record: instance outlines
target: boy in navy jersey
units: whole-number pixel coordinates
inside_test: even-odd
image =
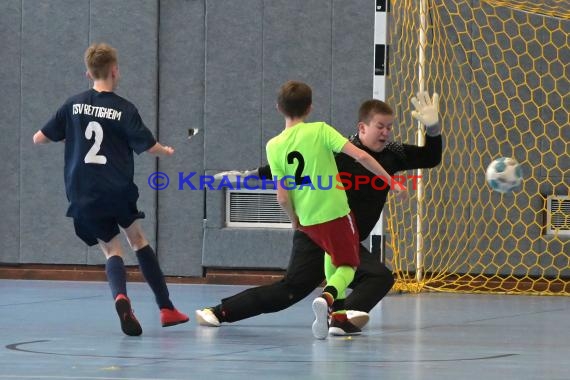
[[[106,272],[123,332],[127,335],[137,336],[142,334],[142,328],[133,313],[126,289],[126,274],[119,234],[122,228],[131,247],[136,253],[141,272],[154,293],[160,312],[162,327],[188,322],[189,318],[174,307],[169,297],[169,292],[155,253],[149,244],[137,219],[144,218],[144,213],[137,210],[138,189],[134,182],[134,168],[133,151],[138,154],[146,151],[153,154],[171,156],[175,149],[159,144],[142,120],[135,105],[114,93],[119,79],[119,70],[116,50],[107,44],[98,43],[90,46],[84,54],[88,77],[93,81],[93,88],[69,98],[57,112],[33,138],[35,145],[55,141],[65,141],[65,167],[64,171],[66,192],[69,201],[68,216],[73,218],[76,235],[89,246],[99,244],[106,258]]]

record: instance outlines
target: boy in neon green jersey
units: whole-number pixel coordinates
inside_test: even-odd
[[[355,270],[359,263],[359,235],[343,187],[333,186],[324,190],[318,184],[338,178],[338,171],[333,152],[342,152],[352,157],[370,171],[388,181],[390,176],[374,158],[351,143],[331,126],[323,122],[305,123],[304,119],[309,115],[312,106],[312,90],[307,84],[295,81],[288,81],[281,87],[278,97],[278,109],[285,117],[285,128],[283,132],[269,141],[266,148],[268,161],[273,173],[278,179],[277,200],[289,215],[294,229],[300,229],[327,252],[330,258],[325,260],[325,271],[327,282],[322,295],[313,301],[312,307],[315,314],[315,320],[312,327],[313,335],[318,339],[325,339],[329,332],[328,317],[329,307],[332,311],[330,333],[337,335],[351,335],[360,333],[360,329],[347,320],[344,308],[345,290],[353,279]],[[403,194],[406,187],[395,182],[393,190]]]

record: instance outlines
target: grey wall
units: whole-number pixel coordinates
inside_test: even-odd
[[[271,1],[265,0],[124,0],[11,0],[0,2],[1,59],[0,86],[11,89],[0,94],[5,116],[1,120],[0,158],[4,163],[0,175],[4,191],[0,203],[3,216],[0,220],[0,263],[45,263],[100,264],[104,260],[97,247],[89,249],[74,235],[72,221],[64,216],[67,205],[63,183],[63,144],[33,146],[31,137],[67,97],[88,88],[81,56],[90,42],[107,41],[118,49],[122,79],[117,93],[131,100],[138,108],[144,121],[160,140],[176,149],[175,156],[157,159],[145,154],[137,157],[135,180],[141,192],[139,207],[147,216],[142,225],[156,250],[166,274],[200,276],[204,266],[285,268],[289,256],[291,231],[281,230],[224,228],[223,191],[177,190],[178,173],[210,174],[221,170],[253,168],[265,164],[265,143],[281,130],[283,121],[275,109],[275,96],[280,84],[289,79],[305,80],[314,89],[314,111],[310,120],[326,120],[346,135],[354,130],[358,103],[372,95],[374,1],[312,0]],[[148,175],[158,169],[170,176],[171,184],[165,191],[153,192],[147,185]],[[187,139],[188,128],[200,128],[201,132],[191,140]],[[131,254],[129,264],[136,263]]]
[[[63,145],[33,146],[31,137],[67,97],[90,86],[84,75],[83,52],[90,42],[105,40],[118,48],[122,80],[117,92],[135,103],[146,123],[163,143],[174,146],[177,152],[171,157],[158,159],[145,154],[136,158],[136,180],[141,192],[139,207],[148,214],[142,225],[156,249],[166,274],[200,276],[204,267],[265,268],[285,268],[289,256],[291,230],[225,228],[223,191],[177,190],[178,173],[211,174],[221,170],[254,168],[265,163],[265,143],[281,130],[283,121],[275,109],[275,96],[280,84],[289,79],[306,80],[314,89],[314,110],[310,120],[327,120],[345,135],[354,131],[357,106],[372,95],[374,10],[373,0],[121,0],[5,0],[0,2],[0,78],[2,111],[0,148],[2,196],[0,200],[0,263],[45,263],[100,264],[103,260],[98,248],[88,249],[74,234],[71,220],[64,216],[67,205],[63,184]],[[542,208],[542,194],[568,191],[567,132],[537,123],[522,128],[545,129],[540,149],[533,149],[528,161],[541,162],[526,177],[529,188],[536,187],[536,197],[521,200],[533,204],[536,211]],[[549,105],[540,108],[541,118],[567,120],[567,106],[550,91],[554,83],[568,83],[567,67],[552,66],[546,52],[532,64],[539,73],[553,72],[553,79],[531,93],[535,104]],[[483,177],[467,170],[431,171],[425,173],[436,185],[438,194],[454,204],[475,198],[487,201],[482,192],[446,187],[446,181],[482,186]],[[460,139],[473,134],[461,133],[446,137],[442,168],[481,166],[476,155],[458,154],[457,146],[476,150],[480,141]],[[414,77],[400,77],[391,69],[387,95],[400,99],[396,117],[400,125],[414,125],[409,115],[409,96],[416,88]],[[452,233],[476,235],[481,225],[473,222],[472,215],[492,213],[494,209],[457,208],[431,211],[437,219],[468,220],[464,223],[444,224]],[[491,133],[513,140],[493,109],[489,109],[489,125],[481,125],[481,136]],[[157,193],[148,189],[147,176],[158,169],[171,177],[170,187]],[[487,79],[476,77],[489,70],[491,62],[472,62],[472,66],[482,70],[458,72],[458,64],[448,70],[470,82]],[[403,44],[396,35],[406,23],[402,22],[392,27],[399,45],[392,45],[391,61],[398,61],[402,50],[418,51],[415,40]],[[540,213],[519,216],[523,223],[532,227],[520,232],[536,238],[540,233]],[[556,244],[538,239],[532,249],[538,252],[561,250]],[[499,144],[489,147],[489,156],[518,154]],[[463,132],[472,127],[467,119],[447,120],[447,124]],[[551,19],[537,30],[549,34],[552,28],[568,32],[568,22],[561,30]],[[448,98],[442,101],[442,112],[464,106],[460,101],[453,105]],[[472,38],[454,36],[454,31],[467,28],[446,23],[448,38]],[[477,90],[459,86],[453,98]],[[188,141],[188,128],[201,128],[200,134]],[[453,241],[428,242],[446,250]],[[504,210],[509,218],[517,218],[516,210]],[[516,141],[519,150],[533,141]],[[484,92],[480,98],[484,104],[491,102]],[[481,112],[488,107],[474,107],[473,112]],[[474,237],[469,242],[473,248],[478,243]],[[542,18],[530,21],[541,26]],[[436,190],[426,188],[428,197]],[[414,141],[411,132],[406,141]]]
[[[158,170],[166,173],[175,181],[177,171],[187,173],[193,172],[202,173],[204,168],[204,130],[190,140],[187,139],[189,128],[204,128],[205,26],[205,7],[203,1],[172,0],[160,2],[159,57],[159,137],[161,141],[176,148],[175,154],[167,159],[159,161]],[[158,192],[158,249],[164,271],[169,274],[198,276],[202,274],[202,252],[204,205],[204,194],[200,191],[180,191],[171,185],[168,189]]]
[[[0,100],[3,116],[0,120],[2,135],[0,142],[0,153],[3,163],[0,167],[0,182],[1,186],[0,209],[3,216],[0,220],[0,261],[9,262],[18,262],[20,254],[20,160],[19,148],[21,109],[21,88],[20,84],[21,66],[21,28],[22,10],[20,2],[12,1],[0,3],[0,45],[2,65],[0,69],[0,83],[4,91],[0,91]]]
[[[157,119],[158,109],[158,3],[154,0],[123,0],[119,2],[112,0],[98,0],[89,2],[89,43],[101,41],[107,41],[117,48],[119,53],[119,64],[122,77],[117,92],[134,103],[146,125],[156,136],[158,129]],[[135,158],[135,182],[139,186],[140,197],[138,203],[139,209],[145,212],[146,218],[141,222],[147,237],[153,246],[156,247],[156,195],[147,185],[147,180],[149,173],[154,172],[157,166],[157,160],[168,160],[168,158],[162,158],[158,159],[149,154],[141,154]],[[104,258],[98,247],[89,248],[88,257],[88,263],[104,263]],[[131,264],[137,263],[133,255],[127,255]],[[125,239],[124,247],[129,248]],[[120,27],[127,24],[128,28]],[[162,252],[158,252],[161,259]]]
[[[304,80],[312,86],[314,109],[310,120],[326,120],[346,134],[355,130],[357,109],[362,100],[371,97],[373,65],[372,58],[374,11],[371,1],[270,1],[252,0],[238,1],[206,1],[206,32],[205,163],[208,170],[239,168],[253,168],[265,163],[265,143],[283,129],[283,120],[275,108],[277,90],[282,83],[289,79]],[[228,266],[284,268],[288,261],[292,231],[224,228],[223,215],[224,197],[220,192],[208,191],[207,198],[208,219],[205,231],[204,264],[208,266]]]
[[[120,69],[124,74],[117,93],[131,99],[152,131],[157,132],[157,25],[158,3],[153,0],[140,1],[136,0],[118,2],[84,0],[22,1],[11,0],[0,2],[0,26],[2,42],[2,68],[0,72],[0,83],[5,90],[2,95],[3,112],[6,116],[0,122],[2,133],[2,178],[3,196],[0,202],[3,216],[0,226],[0,261],[6,263],[103,264],[103,257],[97,248],[89,249],[75,236],[71,219],[64,217],[67,206],[63,183],[63,144],[32,146],[32,135],[47,121],[66,98],[89,87],[83,63],[83,53],[90,42],[106,40],[119,49]],[[150,241],[155,244],[156,217],[156,194],[142,186],[139,207],[148,215],[143,224]],[[136,169],[137,184],[144,183],[149,172],[155,170],[157,159],[147,156],[138,158]],[[125,24],[130,26],[128,32],[120,32]],[[131,256],[127,262],[133,264],[136,260]]]
[[[31,1],[21,1],[21,34],[17,37],[21,40],[20,117],[18,141],[20,162],[19,216],[20,220],[20,240],[19,263],[87,263],[87,247],[75,237],[71,220],[64,217],[67,204],[63,184],[63,144],[59,143],[49,146],[33,146],[31,137],[52,115],[69,95],[89,88],[81,58],[89,39],[89,1],[75,1],[37,2]],[[3,130],[12,126],[1,126]]]
[[[118,93],[133,100],[150,129],[156,131],[157,78],[156,73],[157,2],[153,1],[125,1],[118,3],[107,1],[88,1],[62,0],[41,2],[29,0],[2,2],[0,8],[3,19],[2,28],[9,28],[3,36],[3,53],[2,84],[4,88],[18,89],[20,93],[11,93],[5,104],[16,103],[9,110],[16,113],[13,119],[4,119],[1,127],[7,138],[2,140],[9,148],[3,150],[4,160],[19,166],[19,181],[15,182],[18,166],[8,172],[6,177],[11,190],[2,201],[2,207],[12,211],[2,214],[9,215],[2,223],[2,262],[91,264],[104,262],[98,249],[89,249],[75,237],[71,220],[64,217],[67,204],[63,184],[63,144],[34,147],[31,137],[69,96],[89,87],[81,57],[89,42],[107,40],[120,50],[121,69],[125,73]],[[149,239],[154,243],[155,219],[155,194],[142,188],[139,206],[148,214],[144,223]],[[137,164],[137,182],[156,165],[153,157],[143,157]],[[131,33],[118,33],[117,26],[124,23],[132,26]],[[19,238],[19,249],[14,251],[13,244]],[[140,66],[140,61],[152,63]],[[3,64],[14,60],[13,65]],[[134,263],[132,256],[128,263]]]

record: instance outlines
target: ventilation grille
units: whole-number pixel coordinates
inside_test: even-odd
[[[228,190],[226,193],[226,227],[280,228],[291,228],[291,224],[287,214],[277,202],[277,194],[276,190]]]
[[[546,235],[553,235],[557,234],[570,236],[570,196],[547,196],[547,228]]]

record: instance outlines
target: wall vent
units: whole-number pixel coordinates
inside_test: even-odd
[[[291,228],[291,224],[287,214],[282,208],[277,201],[277,194],[276,190],[226,190],[226,227],[273,228]]]
[[[546,235],[556,235],[554,234],[570,236],[570,196],[547,196],[547,218]]]

